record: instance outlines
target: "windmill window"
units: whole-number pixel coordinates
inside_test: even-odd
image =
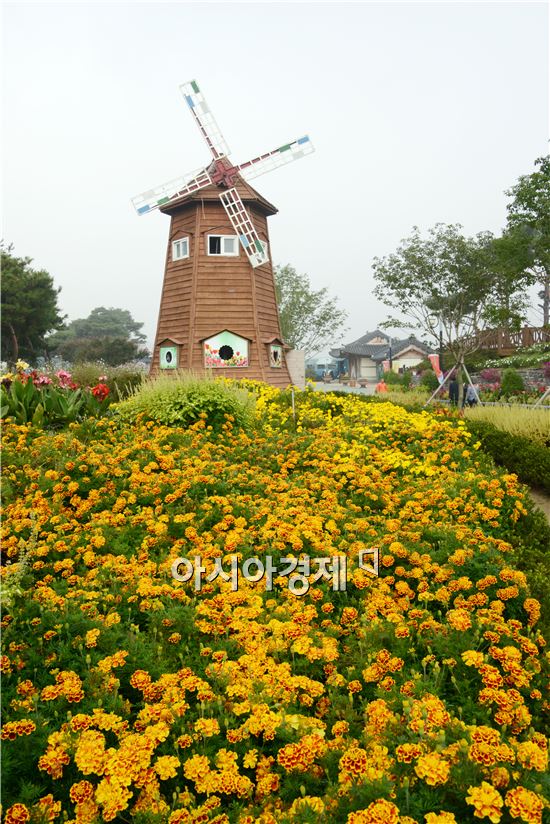
[[[172,244],[172,260],[179,260],[189,258],[189,238],[186,237],[175,240]]]
[[[228,345],[223,345],[219,350],[219,355],[222,360],[227,361],[233,357],[234,351],[232,347]]]
[[[238,240],[236,236],[232,235],[207,235],[207,251],[208,255],[231,256],[238,256]]]

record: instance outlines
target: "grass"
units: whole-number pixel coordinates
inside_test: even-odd
[[[501,430],[511,434],[525,437],[544,446],[550,445],[550,409],[535,409],[524,406],[509,407],[505,406],[500,407],[478,406],[471,408],[466,408],[464,412],[466,418],[473,421],[484,421],[492,424]]]

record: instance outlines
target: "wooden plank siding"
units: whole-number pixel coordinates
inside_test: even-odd
[[[271,260],[256,269],[252,268],[240,243],[238,257],[208,256],[206,246],[208,234],[236,234],[219,199],[220,188],[212,186],[174,204],[168,204],[161,209],[171,217],[164,275],[151,372],[159,372],[159,344],[166,338],[182,341],[179,358],[180,367],[200,371],[204,369],[203,347],[201,341],[226,329],[249,340],[249,367],[212,369],[215,375],[237,378],[259,379],[280,387],[288,386],[291,381],[286,363],[280,368],[269,367],[269,340],[281,337]],[[277,210],[250,186],[239,179],[236,186],[249,211],[260,240],[269,243],[267,217]],[[188,236],[190,256],[184,260],[172,261],[172,241]]]

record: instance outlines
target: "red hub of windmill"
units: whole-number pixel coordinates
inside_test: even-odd
[[[225,159],[220,159],[214,161],[208,169],[208,172],[214,184],[219,185],[223,185],[230,189],[234,185],[236,174],[237,176],[239,170]]]

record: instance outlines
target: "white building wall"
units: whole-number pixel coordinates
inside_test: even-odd
[[[400,357],[392,359],[392,363],[394,371],[397,371],[399,368],[404,367],[411,368],[419,364],[423,360],[423,356],[416,354],[410,353]]]
[[[287,365],[293,385],[303,389],[306,385],[305,378],[305,354],[304,350],[290,350],[285,353]]]
[[[370,380],[377,380],[377,370],[375,362],[368,358],[362,357],[360,364],[360,373],[359,377]]]

